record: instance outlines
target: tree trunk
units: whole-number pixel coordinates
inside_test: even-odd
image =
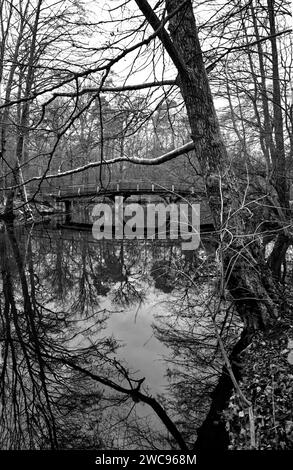
[[[260,242],[253,234],[253,219],[250,213],[242,204],[242,188],[228,167],[227,152],[222,138],[202,55],[191,1],[186,3],[182,1],[182,8],[174,15],[170,17],[169,28],[172,40],[188,69],[188,76],[179,73],[179,84],[185,103],[196,148],[196,153],[205,179],[207,196],[209,201],[209,206],[217,228],[220,232],[221,260],[223,276],[221,289],[223,295],[227,288],[234,300],[238,311],[249,330],[262,328],[274,321],[277,315],[278,297],[271,273],[265,262],[264,255]],[[167,11],[170,16],[178,6],[178,0],[166,0]]]
[[[13,174],[14,180],[12,184],[21,185],[17,191],[12,190],[9,192],[5,209],[5,218],[12,218],[13,201],[16,193],[19,191],[23,203],[24,211],[28,220],[33,219],[32,211],[29,204],[26,189],[23,183],[23,177],[21,167],[25,157],[25,143],[29,135],[28,126],[30,107],[30,102],[24,99],[19,113],[19,133],[17,140],[15,154],[15,164]],[[30,94],[33,85],[35,69],[37,41],[37,36],[39,24],[40,13],[43,0],[38,0],[38,1],[35,11],[35,16],[33,24],[31,28],[32,34],[27,67],[27,72],[25,80],[25,90],[23,96],[21,96],[22,82],[19,83],[19,90],[20,98],[27,98]],[[15,57],[15,64],[16,64],[19,59],[19,53],[22,37],[20,33],[14,53]],[[27,20],[26,19],[28,3],[21,17],[21,28],[23,28]],[[15,71],[15,66],[13,63],[10,73],[11,84]],[[11,85],[9,85],[7,89],[6,101],[10,100]],[[2,145],[5,145],[6,135],[2,134]],[[7,120],[9,112],[7,107],[7,112],[4,112]]]
[[[273,105],[273,122],[275,142],[273,156],[273,182],[278,194],[281,214],[284,214],[284,221],[290,215],[289,202],[289,189],[286,174],[286,163],[284,137],[284,129],[279,71],[279,59],[276,35],[274,0],[267,0],[269,24],[270,30],[269,29],[272,57],[273,93],[272,101]],[[285,231],[279,233],[275,242],[272,253],[269,259],[269,264],[276,278],[280,280],[281,274],[281,265],[285,262],[285,258],[287,250],[290,245],[290,240]]]

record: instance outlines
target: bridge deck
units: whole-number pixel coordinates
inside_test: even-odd
[[[120,181],[118,182],[112,182],[104,186],[97,184],[93,184],[75,185],[63,187],[53,187],[41,188],[38,194],[44,197],[50,197],[61,201],[78,198],[98,196],[133,195],[146,195],[150,194],[165,195],[170,194],[181,196],[202,194],[203,190],[198,190],[191,184],[182,183],[174,184],[170,184],[170,182],[151,183],[143,181]],[[31,195],[35,192],[35,188],[30,188],[27,193]]]

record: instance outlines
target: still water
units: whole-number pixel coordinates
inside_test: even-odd
[[[177,447],[173,438],[151,406],[123,391],[136,389],[148,397],[154,397],[188,440],[193,441],[198,426],[204,417],[215,378],[221,369],[221,362],[204,304],[208,298],[215,274],[213,243],[209,237],[203,238],[201,247],[193,252],[182,252],[180,242],[139,240],[94,240],[91,231],[68,226],[56,221],[27,228],[2,226],[0,236],[1,272],[0,337],[1,449],[75,448],[94,449],[133,448],[144,449]]]

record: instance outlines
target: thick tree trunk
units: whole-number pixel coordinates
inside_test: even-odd
[[[265,259],[264,248],[258,236],[255,236],[255,229],[258,225],[257,212],[253,213],[253,207],[251,203],[249,209],[245,206],[244,189],[231,171],[225,146],[221,136],[220,129],[204,64],[191,1],[165,0],[169,21],[170,36],[176,49],[175,61],[172,55],[172,47],[166,43],[164,33],[160,32],[159,36],[178,70],[178,81],[187,111],[196,153],[205,181],[207,198],[215,226],[219,234],[218,258],[219,262],[219,294],[224,295],[228,291],[245,326],[241,340],[234,348],[230,357],[231,361],[238,358],[243,342],[247,344],[255,330],[265,328],[274,323],[280,312],[280,298],[276,282],[271,269],[273,264],[278,271],[276,257],[286,246],[287,240],[280,240],[280,246],[276,246],[269,264]],[[224,367],[223,372],[212,397],[212,405],[205,421],[198,431],[197,449],[212,448],[226,449],[228,442],[224,427],[219,418],[221,413],[226,406],[233,388],[231,379]],[[135,0],[154,30],[158,31],[160,22],[150,10],[147,0]],[[281,204],[287,204],[286,188],[277,188],[284,178],[284,160],[278,166],[279,173],[276,182],[276,188]],[[281,139],[278,143],[276,138],[276,147],[282,147]],[[233,371],[236,376],[239,371],[234,367]]]
[[[182,2],[182,8],[172,17],[172,12],[178,8],[178,0],[166,0],[167,13],[171,15],[169,23],[170,35],[177,50],[188,69],[188,76],[179,73],[179,84],[185,103],[196,148],[196,153],[205,179],[207,196],[216,227],[220,231],[221,251],[221,257],[224,279],[222,283],[222,294],[227,288],[234,300],[239,313],[249,329],[263,328],[277,317],[278,297],[271,273],[266,264],[259,240],[253,236],[253,226],[251,214],[242,204],[241,188],[229,168],[227,153],[222,137],[204,64],[191,2]]]

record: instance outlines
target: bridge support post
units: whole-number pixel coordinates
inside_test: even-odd
[[[107,196],[114,204],[115,202],[115,194],[113,193]]]
[[[64,201],[65,209],[65,223],[69,223],[71,222],[72,214],[72,201],[68,200],[66,200]]]

